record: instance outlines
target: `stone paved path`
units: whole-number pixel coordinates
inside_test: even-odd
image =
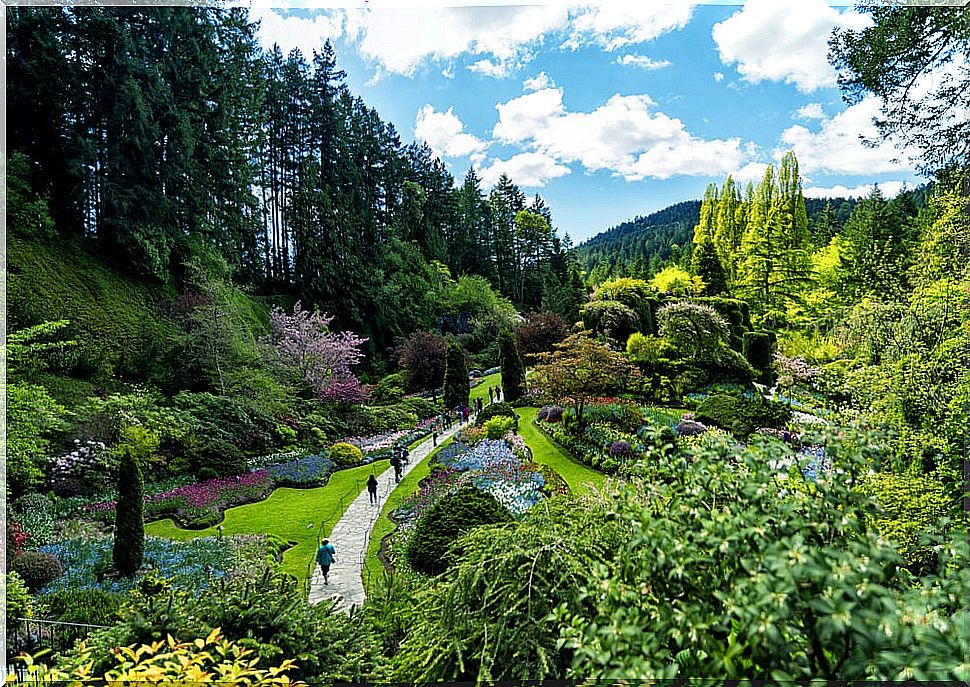
[[[335,597],[339,597],[339,607],[348,613],[352,606],[362,606],[366,596],[363,584],[362,573],[370,533],[388,496],[396,487],[393,467],[378,475],[378,502],[371,505],[369,494],[362,484],[362,491],[349,506],[327,537],[334,546],[336,560],[329,572],[329,584],[325,586],[319,566],[315,564],[308,597],[309,603],[314,604]],[[402,468],[402,479],[435,448],[430,437],[410,451],[409,463]],[[439,445],[457,432],[462,425],[456,424],[437,438]]]

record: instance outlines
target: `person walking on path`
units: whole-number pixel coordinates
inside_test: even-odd
[[[370,503],[373,504],[377,502],[377,496],[378,482],[374,474],[371,474],[367,482],[367,489],[369,493],[370,497]]]
[[[488,388],[489,402],[492,403],[493,401],[493,388],[494,387],[490,386]]]
[[[328,578],[331,565],[336,561],[335,554],[335,549],[328,539],[324,539],[319,548],[317,554],[317,561],[321,568],[325,585],[329,584]]]
[[[463,416],[463,420],[466,424],[467,423],[469,418],[470,412],[469,406],[465,405],[462,410]]]
[[[496,387],[496,400],[497,402],[501,402],[502,391],[501,387]]]
[[[401,461],[396,452],[392,456],[390,460],[390,465],[394,468],[395,478],[395,482],[398,483],[400,482],[402,469]]]
[[[436,425],[432,429],[432,434],[433,446],[437,446],[437,438],[438,434]]]

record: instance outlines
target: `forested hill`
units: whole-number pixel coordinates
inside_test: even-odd
[[[647,277],[657,272],[665,263],[678,261],[692,242],[694,226],[699,222],[700,199],[680,202],[645,216],[639,216],[596,235],[577,247],[580,262],[595,284],[618,273]],[[810,232],[817,243],[824,243],[840,230],[858,202],[856,198],[807,198],[806,203]],[[919,189],[917,202],[925,203],[925,189]]]
[[[11,184],[18,187],[8,212],[11,235],[32,242],[79,244],[89,255],[123,271],[122,277],[172,289],[189,300],[225,280],[258,296],[284,296],[335,315],[334,326],[363,334],[371,353],[382,357],[400,336],[432,328],[459,306],[440,299],[450,283],[475,276],[523,310],[560,304],[569,319],[577,316],[563,289],[580,277],[552,228],[552,213],[539,196],[528,198],[505,176],[490,191],[471,170],[458,183],[424,142],[403,142],[393,125],[351,92],[329,42],[310,55],[262,50],[246,9],[131,7],[122,12],[104,7],[16,7],[7,16],[7,102]],[[73,319],[73,312],[31,312],[15,303],[16,329],[48,319]]]

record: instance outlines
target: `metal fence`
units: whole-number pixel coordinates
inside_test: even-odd
[[[25,666],[15,658],[22,653],[34,654],[43,650],[49,650],[54,653],[67,651],[79,640],[86,637],[94,631],[107,628],[108,626],[28,618],[16,618],[16,627],[7,626],[10,633],[7,638],[7,664],[9,669],[16,673],[18,680],[26,678]]]

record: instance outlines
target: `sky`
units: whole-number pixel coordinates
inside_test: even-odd
[[[759,180],[767,163],[775,164],[788,149],[796,151],[806,196],[865,195],[876,182],[887,196],[921,183],[906,152],[887,143],[867,148],[860,137],[874,137],[880,102],[871,95],[850,106],[843,100],[833,68],[827,63],[827,40],[834,27],[860,29],[872,23],[868,17],[821,0],[749,0],[732,4],[633,2],[514,4],[497,0],[395,3],[365,0],[250,8],[251,19],[260,21],[259,39],[267,48],[278,42],[284,53],[297,47],[308,57],[330,39],[349,88],[394,126],[403,141],[425,140],[460,183],[473,166],[488,191],[504,171],[528,195],[540,194],[552,210],[554,226],[577,243],[622,222],[684,200],[700,198],[709,182],[723,183],[729,173],[742,182]]]

